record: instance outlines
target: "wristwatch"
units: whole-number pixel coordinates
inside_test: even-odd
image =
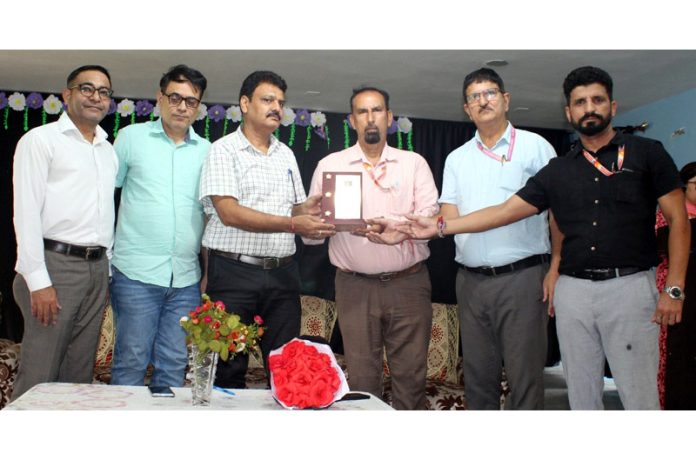
[[[677,286],[665,286],[664,290],[662,291],[668,294],[670,298],[683,301],[685,299],[685,295],[683,289]]]

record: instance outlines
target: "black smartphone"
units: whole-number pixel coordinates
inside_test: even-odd
[[[153,397],[174,397],[175,395],[171,388],[168,386],[150,386],[148,387]]]

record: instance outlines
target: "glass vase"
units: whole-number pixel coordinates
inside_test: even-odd
[[[211,396],[218,358],[218,353],[208,350],[201,352],[198,347],[194,344],[192,347],[193,384],[192,382],[192,402],[193,406],[210,406]]]

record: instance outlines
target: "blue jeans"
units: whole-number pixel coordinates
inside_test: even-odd
[[[111,383],[115,385],[143,385],[148,364],[155,366],[150,385],[162,385],[180,387],[184,385],[185,369],[188,360],[184,329],[180,326],[179,319],[201,303],[199,283],[183,288],[162,287],[130,279],[113,266],[113,275],[110,291],[115,320],[116,338],[114,352]]]

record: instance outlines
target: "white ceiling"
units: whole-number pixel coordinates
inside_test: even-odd
[[[614,95],[621,113],[696,87],[696,51],[686,50],[613,51],[609,50],[582,51],[576,50],[414,50],[281,50],[106,50],[90,51],[80,50],[20,51],[0,50],[0,89],[26,91],[59,92],[64,85],[66,76],[74,68],[89,63],[104,65],[111,73],[116,97],[154,98],[160,76],[172,65],[183,63],[199,69],[208,79],[208,89],[203,99],[207,103],[236,104],[240,85],[246,75],[255,70],[266,69],[275,71],[285,78],[289,87],[286,96],[290,107],[347,113],[352,88],[365,84],[382,87],[391,94],[391,107],[396,116],[459,121],[465,119],[461,107],[461,86],[465,75],[492,59],[505,59],[510,65],[497,68],[512,96],[510,118],[513,123],[522,126],[554,128],[568,128],[563,112],[562,81],[569,71],[581,65],[595,65],[608,71],[614,79]],[[517,107],[528,107],[527,111],[518,111]],[[306,91],[319,91],[317,96]]]

